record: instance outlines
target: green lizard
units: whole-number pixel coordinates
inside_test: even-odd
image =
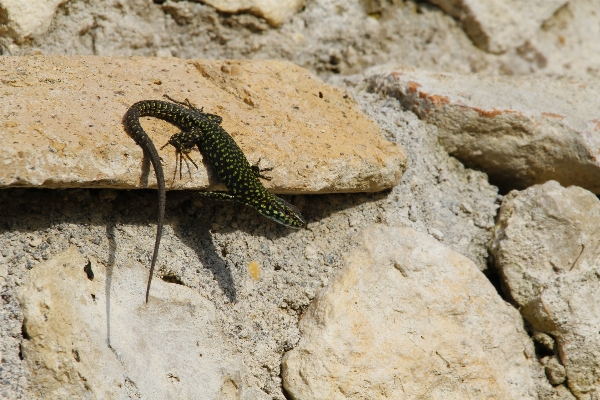
[[[200,192],[206,197],[219,200],[237,201],[250,206],[269,219],[292,228],[306,228],[306,222],[297,208],[269,192],[258,179],[261,175],[257,166],[251,166],[242,151],[232,138],[220,125],[222,118],[217,115],[206,113],[192,105],[189,101],[179,102],[165,96],[173,102],[154,100],[140,101],[131,106],[125,115],[123,121],[126,131],[146,153],[154,167],[158,188],[158,218],[157,233],[146,293],[146,303],[148,300],[150,287],[159,247],[164,221],[166,190],[163,170],[157,150],[139,122],[140,117],[151,116],[164,120],[178,127],[181,131],[171,137],[167,144],[174,146],[180,161],[180,175],[182,157],[189,159],[189,153],[196,145],[213,167],[215,171],[228,190],[227,192]]]

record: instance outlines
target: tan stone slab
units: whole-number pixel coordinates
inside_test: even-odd
[[[372,89],[398,98],[403,105],[439,129],[439,140],[446,150],[467,166],[485,171],[493,182],[504,190],[521,189],[550,180],[557,180],[564,186],[577,185],[600,195],[600,80],[589,79],[585,82],[566,81],[554,78],[532,77],[486,77],[474,75],[441,74],[404,68],[393,70],[375,68],[368,73]]]
[[[278,193],[315,193],[377,191],[392,187],[400,180],[407,161],[402,149],[384,139],[377,125],[363,114],[355,101],[339,89],[326,85],[307,71],[288,62],[270,61],[218,61],[145,58],[104,58],[89,56],[65,57],[0,57],[0,109],[2,118],[0,134],[0,187],[34,187],[57,188],[89,187],[122,188],[156,187],[154,174],[140,147],[124,131],[121,121],[128,107],[138,100],[159,99],[165,94],[181,100],[187,98],[199,107],[223,117],[222,125],[234,138],[252,163],[259,161],[261,168],[275,168],[269,173],[273,180],[264,184]],[[171,146],[161,151],[168,189],[202,189],[219,187],[215,175],[209,176],[198,152],[191,153],[201,168],[184,169],[183,179],[174,179],[175,153]],[[168,123],[148,117],[141,121],[157,147],[162,146],[177,129]]]

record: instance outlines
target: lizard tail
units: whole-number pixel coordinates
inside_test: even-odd
[[[152,163],[156,177],[158,189],[158,219],[156,239],[150,269],[145,299],[147,303],[149,299],[149,294],[153,273],[157,258],[163,229],[166,203],[166,194],[164,174],[159,155],[153,143],[140,124],[138,119],[142,116],[147,115],[143,105],[136,103],[128,110],[123,119],[124,127],[127,132],[143,150]]]

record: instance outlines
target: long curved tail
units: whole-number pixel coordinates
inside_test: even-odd
[[[139,117],[147,115],[144,111],[146,111],[143,102],[133,104],[126,113],[123,119],[123,123],[126,131],[136,142],[143,150],[152,163],[156,177],[158,189],[158,218],[156,239],[150,269],[145,300],[148,302],[153,273],[158,254],[163,229],[166,201],[166,194],[164,174],[160,158],[158,153],[153,143],[140,124]]]

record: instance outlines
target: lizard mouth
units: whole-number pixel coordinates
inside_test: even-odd
[[[273,214],[275,214],[275,217],[266,216],[280,223],[289,227],[299,229],[306,228],[307,223],[301,214],[299,209],[293,205],[278,197],[274,195],[274,202],[273,200],[274,207]]]

